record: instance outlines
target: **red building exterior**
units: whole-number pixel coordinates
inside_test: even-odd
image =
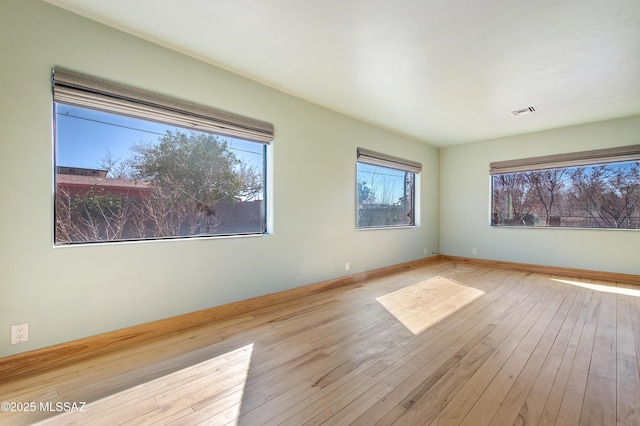
[[[56,177],[56,192],[70,196],[84,196],[92,192],[108,193],[112,195],[133,198],[142,198],[150,194],[152,189],[148,184],[144,182],[126,179],[114,179],[106,177],[107,171],[103,170],[63,167],[58,167]]]

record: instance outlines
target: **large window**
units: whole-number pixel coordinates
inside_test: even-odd
[[[408,226],[415,226],[415,198],[416,176],[421,170],[421,164],[419,163],[359,148],[357,154],[357,229]]]
[[[274,133],[270,124],[139,90],[57,68],[54,72],[55,176],[55,243],[59,245],[79,243],[245,234],[261,234],[266,232],[266,166],[267,146]]]
[[[562,227],[640,229],[640,145],[618,148],[491,163],[492,205],[492,226]]]

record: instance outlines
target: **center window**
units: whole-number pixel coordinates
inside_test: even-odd
[[[416,176],[421,170],[421,165],[418,163],[359,148],[357,164],[357,229],[412,226],[416,224],[415,194]]]

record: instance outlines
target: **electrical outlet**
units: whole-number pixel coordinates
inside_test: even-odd
[[[428,251],[427,248],[424,248],[424,255],[427,255]]]
[[[477,255],[478,253],[478,252],[477,248],[472,248],[472,253],[473,255]]]
[[[29,322],[25,323],[11,325],[11,344],[16,344],[20,342],[27,342],[29,339]]]
[[[350,271],[350,264],[351,263],[347,262],[345,264],[345,271]]]

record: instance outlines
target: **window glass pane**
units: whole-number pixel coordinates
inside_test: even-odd
[[[586,166],[557,168],[492,175],[492,225],[503,226],[527,226],[640,229],[640,162],[630,161]]]
[[[414,208],[414,190],[415,174],[407,171],[403,171],[357,162],[357,228],[369,228],[403,226],[410,226],[414,224],[413,212]]]
[[[55,107],[55,159],[56,171],[55,244],[239,234],[257,234],[265,232],[265,165],[266,145],[248,141],[57,103]]]

